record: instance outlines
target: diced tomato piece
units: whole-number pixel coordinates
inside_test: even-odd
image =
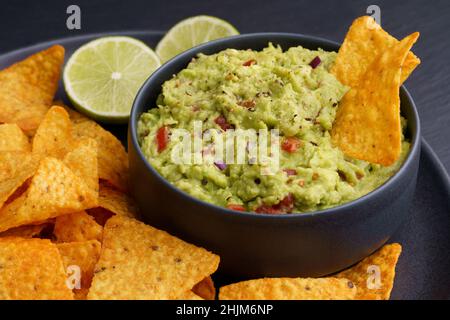
[[[235,127],[232,124],[228,123],[227,119],[222,115],[221,115],[215,119],[215,123],[221,127],[221,129],[225,131],[229,129],[233,129]]]
[[[254,211],[257,213],[274,214],[291,213],[294,207],[294,198],[292,194],[288,194],[286,197],[281,200],[278,204],[270,206],[266,205],[263,205],[259,207]]]
[[[165,150],[169,141],[169,128],[166,126],[162,126],[164,127],[159,128],[156,134],[157,149],[159,153],[160,153]]]
[[[301,140],[295,137],[288,137],[284,139],[281,146],[283,150],[289,153],[293,153],[298,150],[298,149],[301,145]]]
[[[235,204],[228,204],[227,207],[228,209],[236,211],[246,211],[245,207],[241,205]]]
[[[249,60],[243,63],[243,66],[250,66],[256,63],[256,60],[252,59]]]

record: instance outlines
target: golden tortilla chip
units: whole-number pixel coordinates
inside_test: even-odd
[[[390,296],[393,287],[395,275],[395,268],[402,249],[400,244],[395,243],[386,245],[370,256],[366,258],[356,265],[336,275],[339,278],[346,278],[353,282],[358,287],[356,298],[360,300],[388,300]]]
[[[40,236],[44,229],[48,227],[49,224],[45,223],[44,224],[32,225],[28,225],[10,229],[1,233],[0,232],[0,237],[14,237],[29,238],[33,238],[40,237]]]
[[[48,157],[42,159],[36,172],[31,180],[30,185],[26,192],[0,210],[0,231],[4,231],[11,228],[38,222],[65,214],[76,212],[97,206],[98,197],[92,197],[92,193],[88,186],[67,167],[60,161],[54,158]]]
[[[87,294],[92,281],[95,266],[99,258],[101,249],[101,243],[95,240],[66,243],[57,244],[57,247],[61,255],[65,269],[69,278],[72,276],[78,276],[70,269],[74,266],[79,268],[81,278],[79,279],[74,278],[72,283],[75,298],[78,300],[86,299]]]
[[[250,280],[228,285],[220,288],[219,295],[219,300],[352,300],[356,295],[357,290],[354,284],[350,281],[346,279],[328,278],[264,278],[262,279]]]
[[[99,178],[106,181],[119,190],[126,192],[128,189],[128,157],[124,148],[118,139],[93,121],[83,121],[85,122],[74,123],[73,130],[75,137],[89,137],[95,139],[98,144],[98,168]]]
[[[381,28],[372,17],[364,16],[355,20],[350,28],[340,49],[331,71],[341,83],[353,88],[359,85],[368,68],[372,64],[375,59],[393,45],[398,44],[399,41],[393,37]],[[400,85],[406,80],[412,72],[420,63],[420,59],[409,51],[402,65]]]
[[[204,300],[204,299],[193,292],[192,291],[188,291],[179,296],[175,299],[173,300]]]
[[[104,185],[100,185],[98,207],[106,210],[111,213],[109,217],[113,215],[120,215],[132,218],[138,217],[138,209],[133,199],[121,192]],[[88,213],[95,215],[95,209],[90,209]]]
[[[0,152],[9,151],[31,151],[31,147],[28,138],[20,128],[15,124],[0,124]]]
[[[98,197],[99,187],[97,152],[97,143],[94,139],[83,137],[74,143],[73,149],[66,154],[63,161],[74,173],[84,181],[91,190],[94,197]]]
[[[211,277],[207,277],[193,287],[192,292],[198,296],[206,300],[213,300],[215,299],[216,291],[213,280],[212,281]]]
[[[38,165],[37,159],[29,152],[15,151],[8,152],[0,152],[0,210],[4,204],[12,201],[25,191],[27,187],[27,181],[33,176],[37,169]]]
[[[60,216],[56,218],[55,223],[54,231],[53,232],[57,242],[75,242],[91,240],[95,240],[102,241],[102,236],[103,230],[102,226],[97,223],[94,218],[89,215],[84,211],[79,212]]]
[[[26,239],[10,237],[8,238],[0,238],[0,300],[45,300],[49,299],[72,300],[73,296],[72,291],[66,286],[66,277],[61,257],[56,246],[48,240],[38,239]]]
[[[217,268],[219,263],[219,257],[203,249],[187,243],[163,231],[154,228],[136,220],[117,215],[108,220],[105,226],[101,256],[97,265],[91,288],[88,295],[88,299],[157,299],[175,299],[187,292],[197,283],[214,272]]]
[[[23,130],[27,132],[33,132],[38,126],[52,102],[58,86],[61,70],[64,60],[64,47],[56,45],[46,50],[37,53],[20,62],[0,71],[0,123],[15,123]]]
[[[389,48],[372,63],[358,86],[350,89],[340,102],[335,121],[332,130],[332,141],[348,156],[370,162],[388,166],[396,162],[401,152],[401,135],[400,104],[399,91],[401,66],[408,52],[420,34],[414,33],[404,39],[399,43]]]
[[[66,110],[69,115],[71,121],[75,124],[82,122],[88,121],[92,121],[92,120],[82,114],[70,107],[64,104],[64,102],[60,100],[57,100],[53,102],[53,105],[56,105],[62,107]]]
[[[49,156],[62,159],[73,146],[72,135],[72,124],[68,114],[62,107],[56,106],[52,106],[49,110],[39,126],[33,139],[33,144],[32,149],[34,153],[44,156]]]

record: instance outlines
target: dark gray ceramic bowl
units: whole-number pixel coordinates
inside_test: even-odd
[[[408,119],[407,134],[412,143],[411,150],[400,171],[382,186],[369,194],[350,203],[334,208],[305,214],[269,215],[236,212],[200,201],[177,189],[164,179],[146,160],[139,147],[136,130],[138,120],[141,114],[154,106],[162,84],[185,67],[197,53],[213,54],[228,48],[261,50],[270,42],[281,45],[283,49],[300,45],[312,49],[322,48],[329,51],[337,51],[339,44],[324,39],[296,34],[278,33],[259,33],[242,35],[215,41],[196,47],[179,55],[161,67],[146,81],[136,97],[130,117],[128,138],[131,190],[147,222],[180,237],[185,240],[206,248],[220,255],[221,259],[220,270],[225,274],[241,278],[253,278],[265,276],[321,276],[338,271],[355,263],[373,252],[385,243],[409,214],[409,207],[414,195],[420,152],[420,126],[417,112],[412,98],[404,87],[400,89],[402,114]]]

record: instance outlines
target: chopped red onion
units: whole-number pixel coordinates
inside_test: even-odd
[[[214,163],[218,169],[222,170],[222,171],[226,169],[227,167],[227,166],[224,162],[220,161],[218,161],[214,162]]]
[[[308,64],[314,69],[320,65],[321,61],[320,57],[318,56],[317,56]]]

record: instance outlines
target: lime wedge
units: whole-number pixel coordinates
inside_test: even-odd
[[[152,72],[160,66],[160,60],[153,50],[148,47],[142,42],[133,38],[119,36],[121,37],[106,37],[97,39],[82,46],[70,57],[65,68],[63,77],[66,93],[75,107],[92,118],[100,121],[114,123],[126,122],[129,116],[133,101],[139,89]]]
[[[175,56],[182,52],[200,44],[213,40],[239,34],[235,27],[223,20],[215,17],[202,15],[185,19],[178,23],[168,31],[168,32],[158,44],[156,48],[156,52],[163,63]]]

